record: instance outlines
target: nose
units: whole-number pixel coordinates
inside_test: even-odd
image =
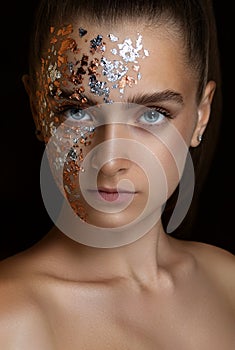
[[[127,139],[128,135],[127,129],[128,129],[126,125],[114,124],[109,124],[102,127],[101,134],[99,143],[94,151],[91,162],[91,166],[95,169],[99,171],[102,175],[111,177],[120,174],[124,174],[130,169],[131,165],[131,161],[128,156],[128,151],[124,145],[122,145],[123,139]]]

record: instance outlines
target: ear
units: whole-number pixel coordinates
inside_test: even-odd
[[[32,90],[30,84],[30,77],[28,74],[24,74],[22,77],[22,81],[25,89],[28,95],[30,104],[30,107],[34,121],[36,129],[36,133],[35,131],[37,138],[41,141],[43,141],[43,136],[41,130],[41,126],[39,122],[38,111],[38,110],[35,103],[35,95]]]
[[[207,126],[209,119],[211,110],[211,106],[214,94],[216,87],[216,83],[213,81],[209,81],[207,84],[203,94],[203,96],[200,103],[198,107],[198,115],[196,124],[191,141],[191,146],[194,147],[198,146],[201,142],[202,136]]]

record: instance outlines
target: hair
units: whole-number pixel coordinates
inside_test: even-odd
[[[95,0],[39,0],[34,19],[31,42],[29,49],[29,70],[31,77],[35,77],[36,67],[40,62],[43,50],[47,44],[50,26],[65,25],[76,19],[82,18],[91,23],[99,25],[114,25],[119,22],[132,21],[138,27],[138,23],[155,28],[164,24],[180,38],[185,47],[185,58],[195,72],[198,79],[197,98],[199,102],[207,81],[214,80],[217,85],[212,106],[210,119],[200,146],[195,148],[190,148],[195,170],[195,183],[194,198],[187,214],[182,223],[172,234],[180,238],[190,238],[190,229],[196,217],[198,198],[208,173],[209,166],[213,158],[216,147],[222,107],[220,63],[217,38],[217,33],[213,5],[210,0]],[[163,224],[167,225],[174,209],[177,197],[178,187],[168,201],[163,214]]]

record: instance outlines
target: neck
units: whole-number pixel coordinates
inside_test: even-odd
[[[74,241],[62,233],[55,227],[51,231],[46,239],[47,243],[53,251],[53,257],[58,256],[60,263],[63,268],[66,275],[73,280],[79,279],[97,281],[119,279],[124,278],[134,280],[140,284],[146,285],[158,279],[159,273],[166,264],[168,264],[172,255],[170,240],[164,232],[161,223],[157,223],[155,227],[141,238],[130,244],[115,248],[96,248],[87,246]]]

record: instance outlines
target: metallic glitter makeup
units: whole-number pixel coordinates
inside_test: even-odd
[[[141,60],[149,56],[149,51],[143,47],[142,36],[138,32],[135,41],[128,37],[124,40],[120,40],[113,32],[105,36],[100,33],[90,38],[88,29],[81,27],[75,28],[70,24],[60,28],[51,27],[49,33],[49,46],[47,52],[41,59],[41,66],[37,74],[38,88],[36,93],[41,127],[46,144],[52,135],[54,137],[53,154],[50,154],[50,159],[53,159],[53,166],[55,170],[63,167],[64,186],[63,190],[75,212],[85,221],[86,216],[79,201],[78,174],[83,171],[82,163],[84,158],[85,148],[90,145],[95,133],[94,125],[84,125],[75,118],[71,124],[66,121],[67,111],[83,110],[91,106],[88,97],[88,93],[94,95],[97,101],[109,104],[115,102],[109,97],[112,90],[119,92],[120,99],[124,96],[125,90],[137,84],[141,77]],[[69,150],[65,157],[61,157],[64,148]],[[60,127],[60,134],[56,135],[58,127]]]

